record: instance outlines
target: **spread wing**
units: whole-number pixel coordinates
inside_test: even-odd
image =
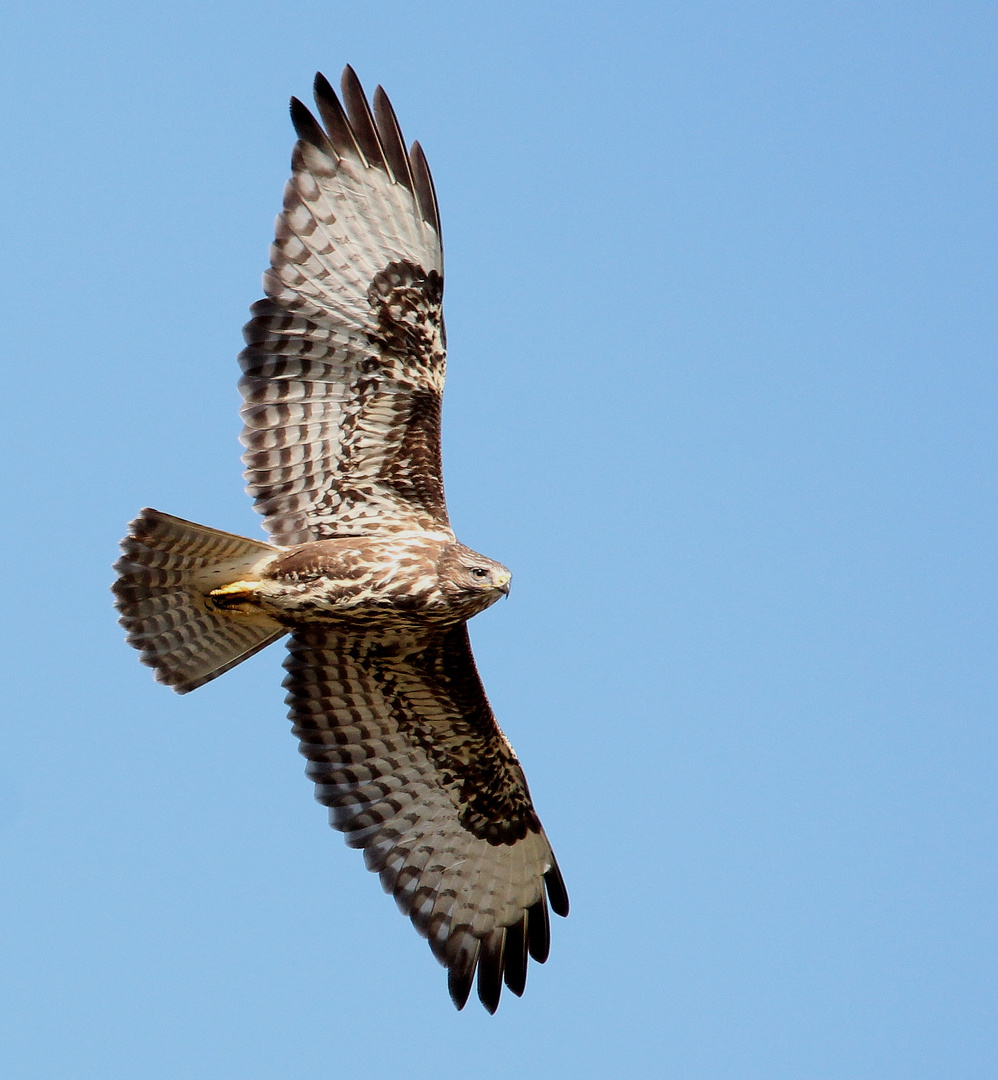
[[[290,715],[320,801],[329,807],[331,825],[344,832],[348,845],[364,849],[366,862],[449,971],[449,990],[456,1005],[463,1007],[478,969],[478,995],[491,1013],[497,1008],[503,980],[516,995],[524,991],[528,954],[543,963],[550,943],[546,894],[558,915],[568,913],[568,897],[553,854],[534,810],[520,764],[495,721],[476,671],[465,624],[444,630],[369,633],[365,638],[318,627],[294,631],[285,665]]]
[[[380,86],[375,93],[373,114],[354,71],[347,66],[341,82],[346,111],[322,74],[316,76],[315,99],[324,128],[296,98],[290,108],[298,137],[264,286],[268,298],[255,304],[244,334],[248,346],[241,355],[246,479],[274,543],[287,546],[340,535],[372,535],[430,529],[450,538],[440,467],[440,407],[445,371],[445,340],[442,313],[443,266],[439,215],[430,173],[418,142],[407,153],[393,109]]]

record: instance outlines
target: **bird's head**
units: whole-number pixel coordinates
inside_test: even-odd
[[[437,568],[441,591],[456,607],[471,609],[469,616],[483,610],[510,591],[511,573],[505,566],[474,551],[466,546],[455,543],[447,547],[441,555]]]

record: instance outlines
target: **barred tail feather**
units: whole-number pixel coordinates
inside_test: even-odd
[[[123,556],[114,564],[118,579],[112,588],[129,643],[141,652],[142,662],[155,669],[155,678],[182,694],[188,692],[219,676],[285,634],[285,627],[268,617],[216,609],[207,596],[212,590],[255,575],[255,570],[280,550],[272,545],[202,526],[147,508],[130,524],[128,536],[122,541]]]

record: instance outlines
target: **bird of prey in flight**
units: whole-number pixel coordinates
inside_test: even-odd
[[[478,996],[491,1013],[498,1007],[503,982],[517,996],[523,993],[529,956],[542,963],[549,953],[549,906],[562,917],[569,911],[566,889],[515,753],[493,716],[473,660],[466,622],[509,591],[508,569],[458,542],[450,526],[441,482],[440,413],[445,370],[441,229],[433,183],[419,143],[407,150],[392,105],[379,86],[370,105],[352,68],[344,69],[341,101],[321,73],[313,86],[319,120],[296,98],[290,112],[298,136],[261,300],[252,307],[240,358],[245,476],[271,543],[243,538],[145,508],[128,529],[113,591],[129,641],[160,680],[182,694],[195,689],[288,634],[285,687],[295,735],[319,800],[350,847],[356,847],[447,970],[450,996],[462,1009],[477,975]]]

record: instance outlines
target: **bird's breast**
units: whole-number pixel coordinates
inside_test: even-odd
[[[359,537],[310,542],[282,552],[265,571],[258,598],[265,611],[289,625],[307,622],[370,622],[395,624],[413,617],[423,624],[429,621],[458,622],[441,587],[436,567],[438,542],[405,542],[395,538],[386,540]]]

